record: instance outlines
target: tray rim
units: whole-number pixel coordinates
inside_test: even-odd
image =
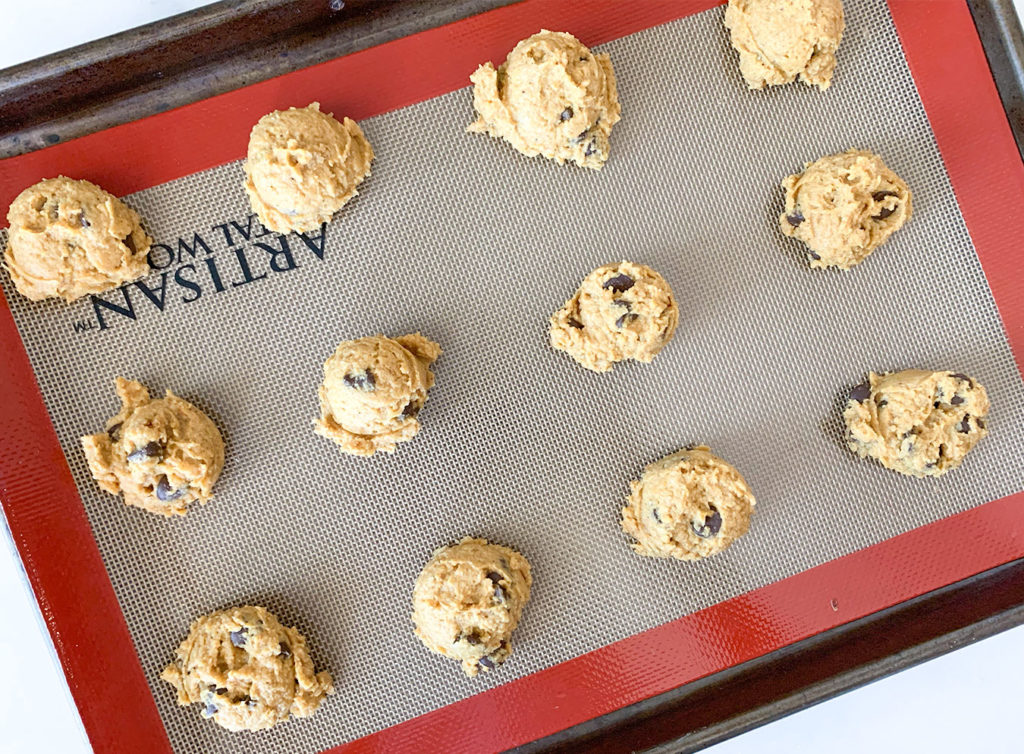
[[[973,627],[977,628],[978,633],[992,627],[993,632],[1024,622],[1024,617],[1019,608],[1024,599],[1014,591],[1016,601],[1013,606],[1001,608],[992,606],[997,604],[994,600],[993,604],[986,603],[988,608],[996,611],[986,614],[983,609],[980,617],[975,621],[964,626],[955,626],[947,625],[944,633],[939,626],[940,633],[920,646],[928,646],[929,651],[934,651],[934,656],[943,652],[943,647],[952,648],[947,644],[942,642],[942,637],[954,633],[958,635],[962,632],[967,631]],[[948,591],[956,587],[969,588],[969,583],[976,588],[982,588],[986,594],[992,594],[995,601],[996,589],[1000,584],[1005,584],[1008,579],[1014,589],[1024,585],[1024,573],[1014,567],[1021,562],[1015,559],[1008,565],[1004,565],[996,568],[992,571],[976,574],[965,579],[953,582],[952,584],[941,587],[930,594],[932,598],[937,599]],[[750,713],[739,722],[734,725],[730,723],[731,718],[722,721],[715,726],[705,729],[710,732],[718,731],[718,738],[712,739],[696,737],[693,732],[685,733],[683,739],[676,738],[673,744],[670,739],[666,745],[673,746],[677,745],[682,746],[684,750],[690,750],[686,747],[707,745],[714,740],[718,740],[740,732],[742,725],[750,726],[750,714],[756,714],[759,709],[768,714],[773,714],[772,709],[776,712],[775,717],[786,713],[787,706],[782,701],[777,707],[770,704],[759,707],[752,707]],[[567,738],[561,741],[554,738],[541,739],[533,743],[540,749],[552,746],[571,746],[577,744],[581,745],[586,744],[591,751],[597,739],[592,738],[580,739],[579,736],[588,734],[584,727],[589,723],[583,723],[582,725],[562,732],[567,734],[575,729],[576,733],[571,740]],[[799,654],[797,650],[801,647],[810,648],[811,645],[806,643],[829,635],[840,636],[846,635],[844,630],[849,624],[843,624],[824,633],[819,634],[791,645],[783,649],[777,650],[779,652],[785,652],[791,650],[790,654],[795,657]],[[859,620],[866,620],[875,616],[889,615],[888,611],[896,611],[892,614],[900,614],[900,608],[905,607],[909,610],[913,605],[920,604],[914,600],[928,601],[924,599],[930,595],[919,597],[902,602],[895,606],[886,609],[880,612],[871,613]],[[625,746],[628,742],[622,737],[625,735],[621,729],[612,728],[600,734],[608,746],[614,747],[618,745]],[[879,675],[873,677],[878,677],[895,671],[906,665],[899,665],[901,654],[897,654],[888,658],[891,660],[895,657],[894,665],[883,661],[869,666],[873,669],[877,669]],[[58,646],[58,654],[61,650],[70,651],[71,647],[62,646],[61,637],[55,633],[55,625],[50,623],[52,616],[47,611],[47,605],[44,604],[44,600],[40,600],[40,604],[51,630],[51,635]],[[706,680],[713,685],[722,681],[721,675],[742,668],[749,670],[752,666],[746,663],[742,665],[733,667],[699,681],[693,682],[686,687],[691,686],[695,683],[702,683]],[[1019,346],[1020,342],[1024,341],[1024,327],[1014,330],[1016,336],[1011,338],[1011,344],[1017,344],[1015,350],[1019,365],[1021,362],[1021,350]],[[0,491],[4,491],[4,505],[8,504],[8,494],[10,490],[10,479],[0,473]],[[964,3],[958,0],[946,0],[944,7],[948,9],[955,6],[960,11],[965,11],[967,7]],[[844,689],[829,690],[828,684],[823,684],[821,688],[821,698],[833,695]],[[23,541],[19,542],[16,536],[15,541],[19,548],[19,553],[25,563],[27,554],[23,548]],[[110,744],[111,749],[120,748],[119,744],[124,742],[109,738],[105,743]],[[9,318],[9,313],[6,309],[4,304],[0,304],[0,319]],[[34,378],[29,367],[29,387],[37,389],[34,382]],[[15,328],[14,332],[15,338],[14,342],[20,347],[20,339]],[[890,7],[900,4],[901,0],[890,0]],[[62,668],[68,673],[68,666],[63,660],[62,654]],[[605,722],[609,722],[610,718],[617,713],[609,713],[605,718]],[[854,675],[850,682],[857,684],[856,678],[863,677]],[[148,697],[149,691],[148,686],[143,685],[144,692]],[[1018,494],[1016,502],[1024,502],[1024,498]],[[81,703],[76,692],[75,699],[81,710]],[[1015,318],[1015,325],[1024,321],[1024,315],[1019,320]],[[970,0],[973,7],[980,3],[976,0]],[[59,459],[59,464],[65,465],[62,454]],[[1007,318],[1005,311],[1000,307],[1005,322]],[[947,159],[946,149],[943,149],[943,160]],[[119,614],[120,610],[114,597],[114,604]],[[1010,325],[1007,326],[1008,335],[1012,335]],[[866,682],[874,678],[866,678],[858,683]],[[932,110],[928,107],[929,117],[932,118]],[[86,519],[86,531],[91,533]],[[533,745],[527,745],[523,750],[534,750],[527,747]],[[91,738],[93,732],[87,728]],[[6,323],[0,322],[0,329]],[[903,652],[905,650],[897,649],[897,653]],[[989,502],[984,508],[994,504]],[[45,417],[45,407],[43,407],[43,416]],[[707,5],[714,5],[718,3],[707,3]],[[988,72],[988,63],[984,69]],[[134,645],[130,644],[130,645],[134,653]],[[634,710],[635,714],[639,714],[639,710]],[[127,640],[131,643],[130,635]],[[958,194],[961,190],[957,186]],[[654,697],[655,701],[661,697]],[[771,718],[764,718],[764,722]],[[968,215],[965,211],[965,220]],[[675,692],[666,692],[670,695]],[[73,681],[69,676],[68,681]],[[952,167],[950,170],[952,179]],[[764,654],[762,658],[769,656]],[[742,720],[748,720],[745,724]],[[150,747],[153,741],[149,741]],[[38,401],[41,403],[41,396]],[[99,563],[102,569],[102,562]],[[624,708],[621,712],[629,708]],[[915,72],[915,81],[917,77]],[[83,713],[83,722],[85,717]],[[563,734],[555,734],[559,736]],[[104,568],[103,573],[106,573]]]
[[[428,29],[440,26],[519,0],[417,0],[414,6],[401,0],[344,0],[309,0],[223,0],[4,69],[0,78],[0,161],[221,94]]]
[[[1022,158],[1024,158],[1024,32],[1021,19],[1018,15],[1012,0],[967,0],[988,62]]]

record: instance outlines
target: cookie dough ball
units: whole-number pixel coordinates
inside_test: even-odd
[[[487,61],[469,77],[474,85],[474,106],[479,117],[467,130],[504,139],[526,156],[541,155],[560,164],[570,160],[583,167],[600,169],[608,158],[610,132],[620,116],[614,72],[608,55],[593,53],[570,34],[543,30],[517,44],[497,70]]]
[[[105,432],[81,438],[82,444],[91,472],[101,489],[115,495],[123,493],[124,503],[167,516],[184,515],[192,502],[205,503],[212,498],[212,489],[224,466],[224,444],[220,433],[212,421],[200,410],[168,390],[163,398],[151,399],[148,390],[138,382],[117,377],[116,391],[122,403],[121,411],[107,422]]]
[[[654,557],[672,557],[682,560],[694,560],[719,553],[748,531],[756,501],[747,483],[733,466],[712,454],[708,447],[698,446],[679,451],[647,466],[640,480],[631,482],[631,492],[623,509],[621,523],[623,530],[637,541],[633,546],[637,554]]]
[[[417,416],[427,400],[427,391],[435,382],[430,366],[441,354],[441,347],[418,333],[393,339],[380,335],[342,342],[323,366],[324,380],[319,390],[321,418],[315,421],[315,431],[338,444],[343,452],[367,457],[379,451],[393,452],[397,443],[410,440],[419,431],[420,425]]]
[[[678,322],[678,309],[669,285],[656,271],[644,265],[625,261],[597,268],[585,278],[576,293],[550,318],[549,335],[551,345],[556,349],[564,351],[585,368],[598,372],[608,372],[615,362],[630,359],[649,363],[671,339]]]
[[[823,157],[812,163],[807,163],[803,172],[788,177],[781,183],[785,193],[785,210],[779,217],[781,232],[805,243],[809,247],[810,266],[816,268],[833,267],[848,270],[857,265],[883,243],[910,218],[912,211],[911,193],[905,182],[887,167],[879,156],[870,152],[852,149],[842,153]]]
[[[964,374],[939,371],[907,370],[883,375],[870,373],[868,381],[853,388],[844,412],[850,449],[862,457],[871,457],[889,469],[915,477],[939,476],[960,465],[964,457],[987,433],[985,421],[989,408],[987,394],[982,385]]]
[[[69,301],[112,289],[149,273],[148,253],[152,240],[141,227],[139,215],[117,198],[90,182],[62,177],[44,180],[25,190],[12,203],[7,216],[10,228],[8,244],[4,252],[5,265],[18,292],[32,300],[59,297]]]
[[[465,538],[455,545],[438,549],[417,578],[413,596],[413,618],[416,634],[430,651],[461,661],[463,672],[473,677],[481,670],[490,671],[505,661],[511,653],[511,636],[519,621],[524,607],[529,598],[532,581],[530,565],[522,555],[509,548],[489,543],[484,539]]]
[[[244,169],[246,176],[245,186],[253,210],[266,228],[276,232],[315,231],[357,193],[357,187],[370,173],[373,151],[358,124],[349,118],[340,123],[330,114],[320,112],[319,103],[315,102],[305,108],[271,112],[260,119],[251,132]]]
[[[326,696],[334,691],[330,674],[325,671],[316,673],[304,638],[297,629],[283,626],[274,615],[261,606],[241,606],[199,617],[191,626],[188,636],[177,649],[175,660],[164,669],[161,678],[176,687],[178,705],[202,704],[201,715],[232,731],[266,729],[293,717],[310,717]]]
[[[805,84],[818,86],[822,90],[829,88],[836,63],[836,52],[844,30],[843,6],[840,0],[729,0],[725,15],[725,26],[729,29],[733,46],[739,54],[741,72],[750,89],[762,89],[768,85],[780,85],[794,81],[798,75]]]

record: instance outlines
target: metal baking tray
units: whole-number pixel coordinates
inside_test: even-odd
[[[706,594],[662,624],[595,646],[579,657],[553,663],[537,619],[514,654],[533,670],[493,676],[481,687],[459,686],[448,706],[381,731],[337,737],[338,752],[408,749],[562,751],[694,750],[1024,621],[1024,497],[1017,492],[1001,499],[967,501],[894,524],[893,534],[844,541],[842,555],[784,569],[756,588]],[[627,10],[600,0],[580,2],[347,2],[225,2],[10,69],[0,83],[0,186],[8,202],[26,176],[67,164],[143,207],[170,236],[176,211],[198,212],[188,193],[213,185],[230,194],[232,162],[244,152],[244,143],[225,146],[203,127],[211,122],[236,131],[249,120],[247,101],[276,106],[291,104],[289,86],[325,90],[341,71],[370,72],[399,56],[381,82],[344,93],[345,114],[367,120],[384,145],[431,117],[451,113],[475,61],[500,60],[515,41],[541,25],[562,26],[621,59],[620,80],[655,62],[658,40],[678,42],[690,61],[708,40],[685,41],[671,26],[696,13],[720,27],[716,2],[647,2]],[[125,558],[110,542],[143,533],[159,542],[163,523],[132,517],[83,485],[81,463],[74,455],[72,413],[85,409],[99,424],[112,412],[113,394],[96,388],[73,409],[58,394],[64,338],[48,338],[39,319],[13,298],[0,311],[0,339],[8,356],[0,370],[12,400],[1,415],[0,494],[8,520],[94,748],[100,751],[171,749],[153,738],[169,736],[179,751],[188,728],[172,731],[167,693],[152,684],[154,646],[171,650],[181,636],[142,637]],[[921,160],[925,186],[952,186],[951,207],[955,253],[977,254],[973,291],[993,297],[988,305],[1008,349],[1003,356],[974,355],[979,364],[1021,364],[1024,306],[1018,286],[1024,259],[1013,240],[1018,229],[986,210],[979,191],[1000,191],[1004,208],[1024,202],[1024,170],[1013,150],[1022,144],[1021,34],[1010,3],[946,0],[928,5],[894,0],[887,6],[914,85],[901,89],[928,118],[911,121],[941,160]],[[606,458],[633,454],[608,476],[628,478],[680,434],[679,444],[711,436],[742,453],[744,434],[759,431],[738,420],[731,433],[681,416],[658,423],[662,435],[648,441],[643,422],[627,423],[629,437],[615,434],[619,416],[597,422],[615,438]],[[526,183],[564,192],[587,190],[573,170],[523,161],[501,145],[464,137],[458,147]],[[717,34],[708,53],[721,77],[694,116],[729,109],[729,97],[744,97],[724,34]],[[543,295],[525,305],[532,316],[557,306],[586,271],[590,255],[571,250]],[[448,374],[442,360],[432,406],[444,406],[444,386],[474,375],[471,364],[458,361],[459,346],[473,347],[437,318],[408,314],[409,324],[432,323],[454,344]],[[798,123],[809,93],[791,86],[770,95],[762,114]],[[243,488],[229,468],[221,498],[188,518],[198,526],[237,501]],[[531,525],[502,516],[478,524],[494,536],[532,543]],[[154,359],[140,363],[160,389],[175,378],[202,384],[204,372],[166,370]],[[372,186],[353,208],[358,214],[383,201],[391,164],[377,164]],[[416,446],[445,445],[444,420],[475,430],[439,407]],[[643,146],[624,120],[613,138],[612,166]],[[556,359],[557,377],[581,394],[600,394],[609,383],[588,382]],[[248,581],[240,594],[280,601],[286,615],[300,599]],[[203,136],[167,146],[145,142],[172,124]],[[638,235],[624,222],[607,229],[609,259]],[[451,667],[431,665],[413,684],[451,688]],[[955,50],[964,67],[953,81],[945,78],[935,50]],[[770,238],[774,186],[763,182],[761,239]],[[538,547],[539,584],[558,582],[557,561]],[[751,538],[786,506],[762,498]],[[643,565],[644,573],[686,593],[686,576]],[[284,726],[302,746],[312,749],[314,719]],[[638,95],[656,91],[637,84],[623,116],[647,123]],[[655,240],[638,251],[672,269],[674,257]],[[684,221],[724,230],[714,212],[700,208]],[[863,28],[847,27],[847,48],[871,49]],[[808,273],[792,258],[776,272],[802,284]],[[414,62],[444,51],[457,60],[417,71]],[[614,534],[615,494],[605,494],[603,526]],[[118,322],[114,336],[148,354],[147,346]],[[350,470],[321,447],[325,461],[314,472]],[[622,399],[633,394],[630,371],[610,393]],[[964,554],[936,564],[927,554],[945,547]],[[541,592],[527,611],[551,610],[552,595]],[[1005,423],[1019,423],[1014,407],[1003,387]],[[537,495],[557,480],[542,479],[523,488]],[[689,239],[715,249],[715,236],[698,232]],[[699,574],[729,572],[725,556]],[[880,584],[879,573],[905,573],[896,585]],[[709,356],[699,342],[686,351],[695,361]],[[74,316],[53,315],[56,327],[73,327]],[[686,364],[666,351],[654,364]],[[756,480],[765,456],[749,453]],[[928,193],[915,221],[928,224]],[[115,690],[102,680],[113,669],[121,680]],[[342,338],[337,328],[323,334],[323,346]],[[289,745],[287,738],[259,743],[260,749]],[[335,234],[327,253],[346,254]],[[769,249],[785,258],[786,247],[776,239]],[[679,290],[685,263],[670,278]],[[573,452],[596,450],[576,439]],[[765,531],[776,547],[786,538]],[[126,147],[115,160],[110,144]],[[403,317],[384,305],[393,323]]]

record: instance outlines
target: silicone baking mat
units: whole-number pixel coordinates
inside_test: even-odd
[[[1015,268],[985,262],[1001,242],[989,216],[963,221],[975,178],[949,180],[960,156],[939,145],[905,52],[914,3],[847,2],[847,27],[834,84],[826,94],[799,84],[752,94],[740,79],[718,6],[652,4],[610,26],[608,5],[528,2],[383,46],[410,64],[456,38],[462,47],[452,60],[424,57],[420,64],[454,69],[375,97],[357,82],[351,98],[337,74],[373,70],[383,78],[400,68],[378,48],[270,82],[169,114],[179,128],[205,124],[165,145],[165,166],[105,181],[100,158],[137,160],[167,126],[64,148],[69,167],[44,152],[8,161],[20,171],[3,182],[10,194],[44,174],[65,172],[140,190],[127,196],[156,239],[151,276],[91,301],[30,303],[2,285],[50,419],[73,482],[72,506],[83,507],[116,600],[114,616],[77,594],[84,625],[122,616],[128,635],[114,643],[130,680],[143,676],[174,752],[316,752],[344,743],[388,750],[431,741],[444,750],[501,748],[557,730],[1020,555],[1024,387],[1002,318],[1021,308],[1021,290],[996,286]],[[543,26],[569,29],[613,58],[623,110],[608,166],[599,173],[523,158],[503,143],[463,132],[473,115],[469,88],[461,88],[476,62],[501,59],[517,40]],[[195,616],[242,602],[262,604],[307,635],[317,667],[331,670],[338,690],[313,718],[257,734],[231,734],[180,707],[158,675]],[[229,458],[212,503],[174,521],[127,508],[91,481],[77,438],[98,430],[115,411],[114,376],[135,377],[157,392],[169,387],[209,412],[225,433]],[[361,194],[319,235],[266,234],[249,213],[239,160],[249,127],[264,111],[314,100],[331,112],[358,116],[378,156]],[[911,367],[950,369],[974,375],[991,394],[990,434],[959,469],[936,481],[906,478],[854,457],[843,445],[839,411],[845,391],[867,373]],[[418,644],[409,619],[412,582],[434,548],[470,533],[520,548],[534,566],[535,587],[506,665],[473,680]],[[339,340],[380,332],[393,335],[421,330],[444,347],[419,436],[390,456],[349,458],[312,432],[321,365]],[[851,273],[811,271],[799,245],[778,233],[779,181],[807,160],[853,146],[877,150],[914,190],[915,217],[888,244]],[[706,443],[740,469],[759,498],[751,533],[721,555],[695,564],[635,557],[616,521],[629,482],[647,463],[692,441]],[[546,344],[546,320],[590,269],[623,257],[652,265],[671,283],[682,308],[678,334],[652,365],[624,364],[605,376],[588,373]],[[113,747],[154,728],[149,696],[91,711],[120,679],[77,674],[64,660],[93,742]],[[98,652],[64,609],[49,616],[60,652],[78,658]],[[4,502],[30,572],[49,568],[23,533],[17,490],[8,484]],[[106,740],[100,729],[129,705],[143,708],[127,730]],[[1011,163],[986,176],[987,186],[1020,188],[1020,164]],[[960,26],[970,21],[961,3],[938,3]],[[76,553],[73,536],[50,532],[50,545]],[[93,572],[97,600],[110,588]],[[1002,197],[1019,209],[1021,193]]]

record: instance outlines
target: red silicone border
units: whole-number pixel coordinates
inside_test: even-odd
[[[336,753],[408,750],[481,751],[508,747],[550,734],[1024,555],[1024,492],[932,524],[332,750]],[[91,179],[120,195],[242,157],[251,123],[270,110],[319,98],[326,109],[361,119],[462,87],[479,59],[501,59],[514,41],[544,26],[571,29],[586,43],[595,44],[717,5],[710,0],[648,0],[627,4],[605,0],[530,0],[152,117],[0,163],[0,207],[25,186],[60,172]],[[0,365],[6,400],[0,407],[0,491],[7,518],[93,746],[100,751],[170,751],[169,746],[114,593],[9,310],[0,297],[0,346],[12,356]],[[1016,240],[1024,237],[1024,215],[1004,212],[1006,207],[1024,207],[1024,173],[966,4],[961,0],[889,0],[912,72],[1020,366],[1024,353],[1024,299],[1019,292],[1024,260]],[[217,138],[193,138],[215,123]],[[985,151],[975,148],[977,133],[987,136]],[[900,572],[899,582],[877,576]]]

